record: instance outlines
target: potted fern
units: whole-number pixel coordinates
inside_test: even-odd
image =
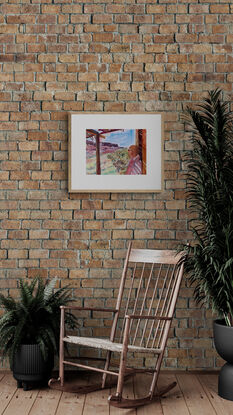
[[[19,287],[19,298],[15,299],[10,296],[5,297],[0,293],[0,307],[4,307],[4,312],[0,319],[0,348],[2,352],[2,360],[8,356],[14,378],[17,380],[17,386],[22,387],[26,390],[36,382],[42,382],[47,381],[50,376],[54,363],[54,354],[58,352],[60,321],[60,306],[68,303],[71,299],[71,290],[67,287],[55,289],[57,279],[55,278],[48,283],[44,282],[41,277],[36,277],[30,283],[26,281],[20,280]],[[76,327],[76,318],[71,313],[67,313],[67,320],[68,326],[72,328]]]
[[[186,112],[184,118],[190,133],[192,147],[187,157],[187,200],[192,218],[191,223],[194,240],[193,246],[188,246],[188,255],[185,261],[185,268],[191,282],[195,285],[194,294],[197,303],[205,304],[217,314],[218,318],[214,323],[214,339],[216,348],[221,357],[229,362],[221,369],[219,377],[219,395],[227,399],[233,400],[233,255],[233,114],[227,102],[222,102],[220,98],[221,91],[217,89],[210,92],[202,104],[195,110],[189,107]]]

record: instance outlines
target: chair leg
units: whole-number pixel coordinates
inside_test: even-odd
[[[121,397],[122,395],[123,385],[124,381],[124,377],[126,366],[126,364],[124,356],[125,353],[124,348],[123,348],[120,365],[118,378],[116,394],[117,397]],[[126,352],[127,354],[127,351]]]
[[[155,390],[155,389],[157,386],[158,378],[161,365],[163,356],[163,353],[158,356],[158,357],[155,368],[155,372],[154,372],[150,388],[150,392],[149,392],[151,397],[153,397]]]
[[[62,388],[64,384],[64,366],[63,362],[64,358],[64,354],[60,354],[62,353],[60,351],[59,364],[59,377]]]
[[[150,389],[149,395],[151,400],[152,400],[157,397],[159,397],[163,395],[169,391],[176,386],[177,383],[176,382],[172,382],[172,383],[158,390],[157,385],[161,365],[163,357],[163,353],[161,353],[158,358],[156,363],[155,370],[152,380],[151,384]],[[155,392],[155,389],[157,389],[157,392]]]
[[[104,370],[108,370],[109,368],[109,366],[111,358],[111,351],[108,351],[107,353],[105,365]],[[103,373],[102,380],[102,389],[104,389],[105,388],[107,375],[106,373]]]
[[[126,321],[124,333],[123,346],[120,359],[120,364],[118,378],[116,394],[114,395],[109,396],[108,400],[109,400],[110,405],[112,401],[117,401],[117,402],[121,401],[124,380],[124,376],[126,371],[126,363],[128,347],[129,335],[130,318],[126,316]]]
[[[123,347],[120,360],[120,364],[119,371],[117,387],[116,396],[121,398],[122,394],[124,379],[124,377],[126,369],[126,363],[128,347],[129,335],[130,318],[126,316],[126,322],[125,326],[123,343]]]
[[[61,385],[63,388],[64,382],[64,362],[63,364],[64,358],[64,340],[63,342],[64,334],[64,310],[65,309],[61,308],[61,322],[60,335],[59,354],[59,376]]]

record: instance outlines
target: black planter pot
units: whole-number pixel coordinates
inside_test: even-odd
[[[222,398],[233,401],[233,327],[226,326],[224,320],[216,320],[213,327],[214,331],[214,341],[216,349],[218,353],[227,363],[222,367],[219,375],[218,384],[218,393]]]
[[[54,364],[54,356],[48,356],[48,359],[45,361],[43,357],[38,344],[23,344],[15,355],[12,368],[14,378],[17,380],[17,387],[21,387],[25,390],[31,389],[33,386],[44,383],[47,383],[50,377]]]

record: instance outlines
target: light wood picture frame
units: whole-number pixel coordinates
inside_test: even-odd
[[[110,113],[82,112],[82,113],[69,113],[69,130],[68,191],[72,193],[91,192],[157,192],[163,190],[163,115],[159,113]]]

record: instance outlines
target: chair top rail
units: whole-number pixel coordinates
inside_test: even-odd
[[[66,306],[62,305],[61,307],[60,305],[60,309],[69,310],[76,310],[85,311],[108,312],[116,313],[118,311],[115,309],[101,308],[85,307],[72,305],[68,305]]]
[[[173,250],[161,250],[139,249],[131,249],[130,255],[129,258],[129,262],[155,263],[170,264],[177,264],[182,257],[182,253],[177,253],[177,251]]]

